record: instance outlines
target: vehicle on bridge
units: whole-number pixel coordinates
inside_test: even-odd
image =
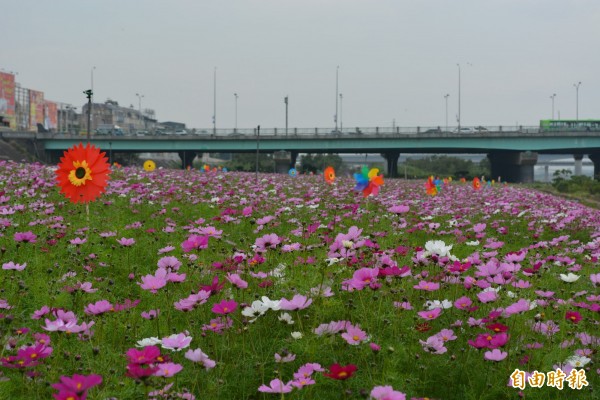
[[[475,128],[471,127],[460,127],[462,128],[457,128],[452,131],[452,133],[467,134],[471,134],[476,132]]]
[[[542,132],[561,131],[600,131],[600,120],[540,120],[540,129]]]
[[[100,124],[95,131],[96,136],[97,135],[105,135],[124,136],[124,132],[123,131],[118,125],[106,124]]]

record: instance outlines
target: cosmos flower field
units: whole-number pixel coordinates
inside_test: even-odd
[[[593,398],[598,395],[600,327],[600,211],[516,185],[494,185],[475,190],[469,183],[449,182],[434,197],[426,194],[424,182],[386,179],[375,197],[354,191],[355,179],[338,177],[330,185],[320,176],[231,173],[132,168],[113,169],[104,195],[87,205],[70,203],[59,193],[53,167],[1,161],[0,166],[0,343],[0,398],[15,399],[279,399],[444,399]]]

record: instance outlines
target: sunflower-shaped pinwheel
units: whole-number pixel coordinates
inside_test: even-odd
[[[374,196],[378,194],[380,186],[384,184],[383,175],[378,175],[380,169],[376,168],[369,169],[364,165],[360,173],[355,173],[354,178],[356,179],[357,183],[354,190],[361,191],[363,192],[363,196],[366,197],[370,195]]]
[[[336,177],[334,168],[330,166],[328,166],[324,171],[324,177],[325,181],[329,184],[333,184],[335,180]]]
[[[60,192],[73,203],[87,203],[94,200],[104,192],[108,182],[110,170],[105,153],[100,151],[100,149],[88,143],[85,147],[81,143],[68,149],[60,159],[56,172],[57,184],[61,188]]]

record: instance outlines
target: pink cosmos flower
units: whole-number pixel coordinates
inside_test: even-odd
[[[27,265],[27,263],[19,264],[17,264],[12,261],[5,263],[2,265],[2,269],[5,270],[15,270],[20,271],[24,270]]]
[[[182,264],[176,257],[172,256],[166,256],[159,259],[159,260],[157,264],[158,268],[162,268],[168,271],[169,272],[178,271]]]
[[[309,377],[305,378],[301,378],[291,381],[291,385],[299,389],[301,389],[306,386],[315,384],[316,382],[315,380]]]
[[[172,377],[183,369],[182,365],[170,362],[166,362],[168,363],[162,363],[155,365],[159,368],[158,369],[153,375],[155,376]]]
[[[126,355],[130,364],[153,364],[160,355],[160,349],[156,346],[147,346],[139,350],[135,348],[131,348],[127,351]]]
[[[496,291],[494,290],[491,290],[487,291],[481,292],[477,294],[478,299],[483,303],[493,302],[494,301],[498,299],[498,296]]]
[[[454,301],[454,306],[458,309],[463,310],[467,310],[471,307],[472,303],[472,301],[469,297],[465,296],[464,296]]]
[[[294,378],[297,379],[307,378],[311,376],[314,372],[323,372],[324,370],[319,363],[308,363],[301,366],[298,370],[298,371],[293,374]]]
[[[375,267],[376,268],[361,268],[355,271],[352,278],[344,282],[350,290],[351,289],[361,290],[367,286],[373,287],[377,280],[379,273],[379,268]]]
[[[422,346],[424,351],[434,354],[443,354],[447,352],[447,348],[445,347],[444,342],[438,335],[434,335],[429,337],[426,341],[420,340],[419,341]]]
[[[281,243],[281,239],[275,234],[273,233],[271,234],[267,234],[261,237],[256,239],[254,246],[255,246],[255,251],[260,252],[264,252],[270,249],[276,249],[277,245]]]
[[[204,353],[200,349],[190,350],[185,353],[185,358],[194,362],[202,364],[206,370],[214,368],[216,366],[216,362],[212,360]]]
[[[418,285],[413,286],[413,288],[418,290],[435,291],[439,289],[440,285],[437,283],[423,281],[419,281]]]
[[[258,390],[265,393],[288,393],[292,391],[292,387],[291,382],[285,384],[279,379],[273,379],[268,386],[264,385],[264,384],[260,386]]]
[[[180,245],[185,253],[190,252],[194,250],[204,249],[208,247],[208,243],[209,239],[208,236],[200,235],[191,235]]]
[[[301,310],[306,308],[312,304],[312,299],[306,298],[308,297],[301,295],[297,294],[293,296],[292,300],[288,300],[283,297],[280,301],[280,310]]]
[[[129,247],[134,245],[136,243],[134,239],[132,238],[126,238],[122,237],[122,238],[117,240],[117,242],[121,245],[125,247]]]
[[[370,395],[373,400],[405,400],[406,396],[404,393],[393,390],[392,386],[376,386],[371,391]]]
[[[32,319],[37,320],[41,319],[41,317],[49,313],[50,312],[50,308],[47,306],[43,306],[41,309],[37,310],[36,309],[31,317]]]
[[[16,232],[13,237],[15,242],[36,243],[37,236],[33,233],[30,231],[26,231],[28,232]]]
[[[456,335],[454,334],[453,330],[449,329],[442,329],[436,336],[444,342],[455,340],[457,339]]]
[[[244,281],[238,274],[234,274],[228,273],[226,277],[227,280],[235,286],[241,289],[244,289],[248,287],[248,282]]]
[[[113,310],[113,305],[109,302],[106,300],[100,300],[99,302],[93,303],[88,304],[84,309],[84,312],[88,315],[99,315]]]
[[[147,312],[143,312],[141,313],[141,317],[146,319],[151,320],[158,317],[160,310],[158,309],[154,310],[150,310]]]
[[[157,290],[163,287],[167,284],[167,280],[165,276],[145,275],[147,276],[142,277],[142,283],[138,283],[143,290],[148,290],[152,293],[157,293]]]
[[[75,374],[71,377],[65,376],[61,376],[59,383],[52,384],[51,386],[56,389],[60,392],[69,392],[74,393],[78,396],[76,398],[86,399],[87,390],[93,387],[102,383],[102,376],[94,374],[90,375],[81,375]]]
[[[161,344],[163,348],[175,351],[179,351],[185,348],[189,347],[193,337],[187,335],[183,333],[175,334],[169,336],[162,339]]]
[[[70,239],[70,244],[77,245],[81,245],[87,242],[87,239],[85,238],[75,238],[71,240]]]
[[[595,285],[593,286],[600,285],[600,273],[595,273],[597,274],[591,274],[590,277],[591,282]]]
[[[437,318],[441,315],[443,309],[439,308],[434,308],[433,310],[429,310],[418,312],[416,313],[422,318],[428,320],[433,320]]]
[[[211,310],[213,312],[217,314],[225,315],[231,313],[235,311],[238,305],[238,303],[233,300],[224,300],[220,302],[215,304],[214,304]]]
[[[582,317],[580,313],[576,311],[567,311],[565,317],[566,320],[575,324],[579,323],[581,321]]]
[[[493,350],[485,352],[484,355],[484,359],[488,360],[489,361],[495,361],[497,362],[505,359],[508,355],[509,354],[498,349],[493,349]]]
[[[346,332],[341,335],[347,342],[348,344],[353,345],[357,345],[364,341],[368,339],[366,332],[362,330],[357,326],[350,325],[346,328]]]

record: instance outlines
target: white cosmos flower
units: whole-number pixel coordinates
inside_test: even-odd
[[[281,314],[278,318],[279,321],[285,322],[290,325],[294,324],[294,322],[290,314],[286,312],[286,313]]]
[[[437,300],[429,301],[427,301],[424,305],[428,310],[432,310],[436,308],[448,309],[453,307],[453,303],[446,299],[442,301]]]
[[[577,281],[577,280],[581,277],[572,273],[567,273],[569,274],[560,274],[560,277],[562,281],[570,283]]]
[[[441,257],[448,256],[450,256],[450,250],[451,250],[453,246],[451,245],[447,246],[444,241],[439,240],[435,240],[437,241],[430,241],[426,242],[425,246],[425,250],[431,254],[436,254]]]
[[[583,367],[591,361],[591,359],[587,357],[574,355],[574,356],[569,357],[565,362],[569,364],[575,368],[581,368]]]
[[[470,241],[465,243],[466,245],[471,246],[476,246],[480,244],[480,242],[476,240],[474,241]]]
[[[136,347],[143,347],[156,345],[161,343],[163,341],[162,340],[156,337],[149,337],[151,338],[146,338],[136,342]]]
[[[291,334],[292,338],[293,338],[297,340],[302,338],[303,336],[304,335],[300,332],[296,331],[297,332],[292,332]]]
[[[330,266],[339,262],[344,259],[342,258],[332,257],[334,258],[326,258],[325,260],[328,264],[328,266]]]

